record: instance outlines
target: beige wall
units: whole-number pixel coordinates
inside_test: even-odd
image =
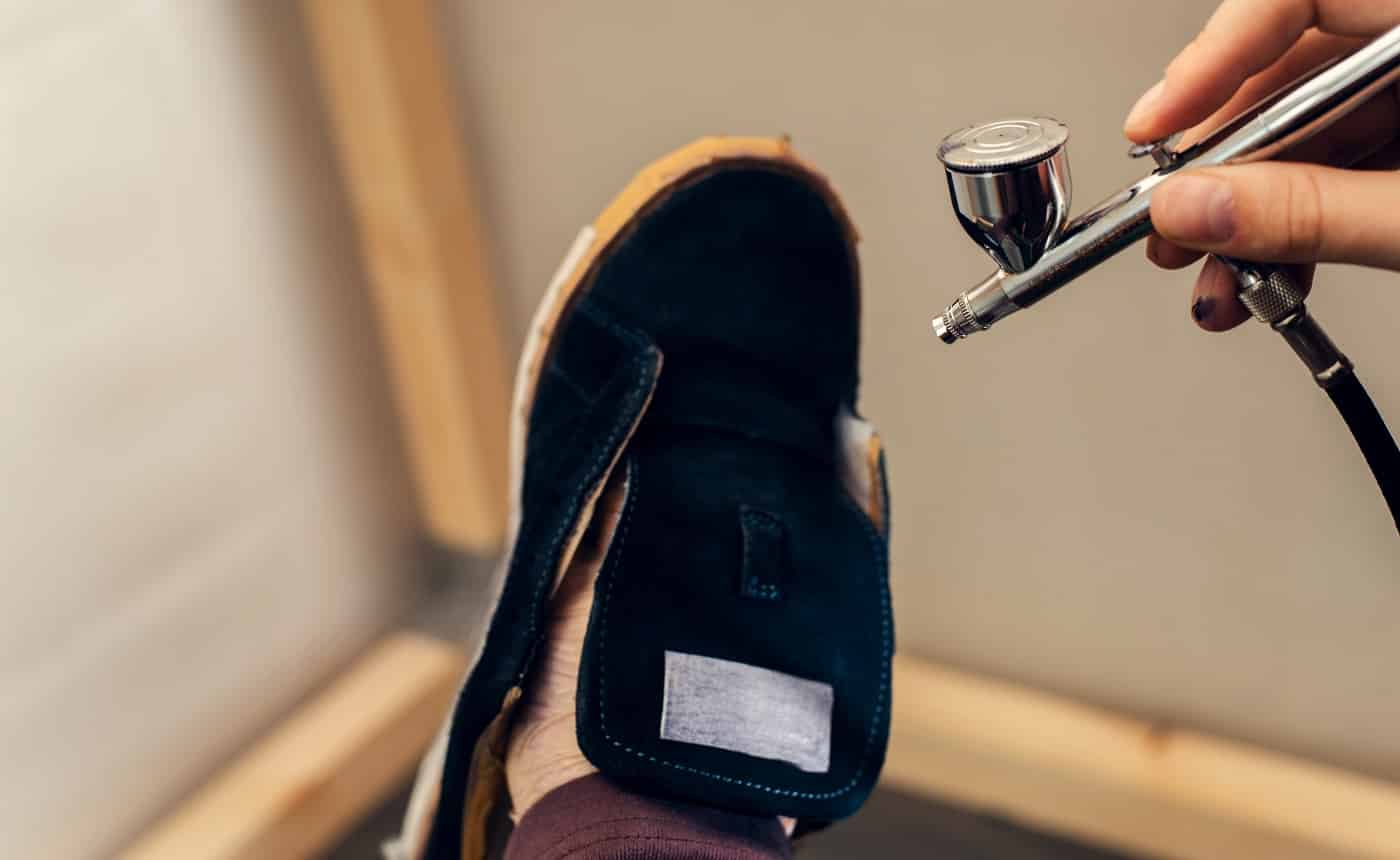
[[[1209,12],[1211,0],[1170,3],[1075,0],[991,4],[822,0],[586,3],[458,1],[446,4],[470,118],[469,134],[483,179],[517,345],[529,312],[574,234],[645,161],[703,133],[787,133],[842,189],[865,238],[865,409],[886,433],[893,468],[894,566],[903,649],[1400,778],[1400,622],[1400,560],[1382,503],[1337,416],[1275,337],[1258,329],[1210,338],[1187,322],[1188,277],[1155,272],[1139,255],[1124,256],[1041,307],[953,349],[934,342],[927,328],[931,314],[990,269],[951,218],[934,149],[943,134],[963,124],[1015,112],[1047,112],[1070,123],[1079,210],[1145,170],[1124,158],[1122,115]],[[1315,309],[1356,359],[1381,407],[1400,423],[1400,286],[1391,275],[1329,269]]]
[[[0,2],[0,646],[0,827],[5,857],[56,858],[111,856],[115,848],[355,652],[396,611],[412,526],[371,321],[290,6],[177,0],[64,0],[60,2]]]

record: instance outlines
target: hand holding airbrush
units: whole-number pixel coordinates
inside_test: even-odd
[[[1156,170],[1075,219],[1068,219],[1071,196],[1067,127],[1041,116],[975,125],[949,136],[939,150],[961,226],[996,260],[998,271],[954,301],[932,326],[943,342],[954,343],[1032,305],[1156,230],[1148,254],[1167,267],[1184,267],[1206,252],[1215,254],[1197,286],[1192,315],[1207,329],[1229,329],[1251,315],[1278,330],[1338,406],[1356,436],[1400,526],[1400,453],[1346,359],[1311,316],[1304,304],[1312,269],[1278,264],[1335,260],[1400,268],[1400,176],[1273,161],[1309,157],[1331,164],[1388,167],[1400,132],[1400,25],[1400,3],[1339,0],[1226,0],[1208,26],[1134,109],[1127,126],[1135,157],[1152,157]],[[1167,137],[1204,122],[1179,138]]]

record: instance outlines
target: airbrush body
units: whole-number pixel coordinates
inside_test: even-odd
[[[1053,120],[1037,119],[994,123],[963,130],[949,138],[940,151],[960,221],[974,239],[987,248],[1000,267],[995,274],[960,296],[932,326],[945,343],[954,343],[1036,303],[1150,233],[1151,192],[1173,172],[1186,168],[1229,165],[1272,159],[1328,127],[1400,79],[1400,30],[1398,26],[1353,54],[1322,69],[1269,98],[1198,143],[1177,153],[1167,141],[1134,149],[1134,156],[1152,156],[1158,166],[1154,172],[1066,224],[1070,192],[1065,144],[1069,133]],[[1324,337],[1302,307],[1302,293],[1277,271],[1231,261],[1241,278],[1241,298],[1255,315],[1290,337],[1285,323],[1291,314]],[[1031,130],[1010,141],[1005,128],[1019,123]],[[1313,354],[1308,364],[1322,383],[1315,363],[1323,359]],[[1338,352],[1330,365],[1346,364]],[[1063,225],[1047,236],[1045,225]],[[1317,344],[1303,343],[1314,352]]]

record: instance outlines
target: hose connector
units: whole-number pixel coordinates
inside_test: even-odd
[[[1307,367],[1320,388],[1329,389],[1353,370],[1353,366],[1308,311],[1303,290],[1286,270],[1273,266],[1267,266],[1221,257],[1222,261],[1234,271],[1239,286],[1238,297],[1254,318],[1269,325],[1282,336]]]
[[[1273,325],[1303,309],[1305,298],[1302,290],[1288,273],[1276,267],[1262,267],[1229,258],[1221,257],[1222,261],[1234,271],[1239,286],[1238,295],[1241,302],[1256,320]]]

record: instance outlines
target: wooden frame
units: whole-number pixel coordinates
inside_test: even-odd
[[[896,659],[893,731],[881,786],[986,810],[1029,826],[1088,842],[1166,859],[1267,858],[1271,860],[1400,858],[1400,785],[1189,731],[1168,729],[1062,698],[910,658]],[[182,858],[289,860],[312,857],[406,779],[414,763],[426,749],[459,681],[464,659],[451,645],[402,635],[383,645],[224,772],[125,855],[130,860]]]
[[[893,737],[883,777],[886,784],[906,791],[933,795],[966,806],[982,808],[1037,828],[1064,833],[1078,839],[1163,858],[1267,858],[1271,860],[1345,858],[1400,858],[1400,786],[1240,743],[1148,723],[1041,692],[983,678],[912,658],[896,660]]]
[[[373,293],[421,513],[429,534],[452,547],[483,552],[495,552],[504,534],[506,515],[508,378],[482,228],[464,152],[432,0],[302,0],[303,14]]]
[[[367,813],[404,785],[435,734],[461,680],[466,660],[455,647],[425,637],[403,634],[386,639],[325,690],[252,747],[122,855],[127,860],[287,860],[316,857]]]

